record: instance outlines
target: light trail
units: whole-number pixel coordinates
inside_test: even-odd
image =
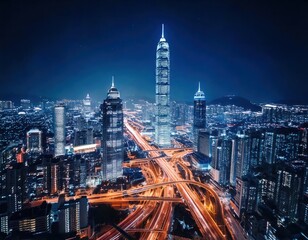
[[[203,206],[201,202],[187,185],[188,184],[180,183],[176,185],[178,190],[183,198],[190,209],[199,228],[203,236],[207,238],[216,239],[226,239],[226,236],[219,227],[207,211]],[[144,150],[150,150],[154,148],[149,145],[135,129],[134,130],[126,120],[125,125],[128,132],[132,138],[134,138],[138,145]],[[180,180],[180,177],[176,173],[170,164],[163,158],[158,158],[153,160],[158,164],[160,168],[164,171],[171,180]],[[159,157],[157,151],[152,151],[154,152],[149,151],[150,157]],[[218,199],[215,204],[220,206],[220,210],[221,208],[219,198]],[[188,153],[184,152],[183,156]],[[222,209],[220,214],[223,215]],[[215,197],[218,195],[212,195]]]

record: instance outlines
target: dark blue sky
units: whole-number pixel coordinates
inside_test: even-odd
[[[87,92],[97,100],[103,100],[111,83],[111,76],[115,74],[115,82],[123,98],[130,96],[154,98],[155,84],[155,49],[161,33],[161,23],[165,23],[165,36],[170,45],[171,63],[171,99],[192,101],[199,80],[208,100],[228,94],[240,95],[256,102],[286,99],[295,99],[308,104],[308,0],[288,1],[159,1],[119,1],[115,0],[93,1],[10,1],[0,1],[0,76],[1,82],[0,97],[9,94],[43,95],[48,97],[82,99]]]

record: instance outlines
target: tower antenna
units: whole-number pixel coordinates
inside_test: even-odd
[[[164,24],[162,24],[162,38],[164,38]]]

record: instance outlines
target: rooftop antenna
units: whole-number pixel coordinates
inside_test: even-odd
[[[201,91],[200,86],[200,80],[199,82],[198,89],[199,93]]]
[[[114,85],[114,76],[112,76],[112,86],[111,86],[113,89]]]
[[[162,38],[164,38],[164,24],[162,24]]]

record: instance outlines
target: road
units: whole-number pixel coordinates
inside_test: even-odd
[[[226,239],[226,235],[222,231],[204,207],[199,198],[188,186],[186,183],[177,183],[176,186],[181,195],[192,214],[204,238],[211,239]],[[145,141],[138,131],[133,128],[126,120],[125,125],[128,133],[136,142],[143,150],[148,150],[149,152],[149,155],[154,158],[153,160],[162,170],[166,174],[170,180],[175,181],[183,180],[176,172],[173,166],[163,157],[159,158],[160,153],[156,151],[150,151],[149,150],[156,149],[146,141]],[[182,156],[186,155],[189,152],[184,151]],[[218,200],[216,204],[221,204]],[[223,211],[221,207],[219,208]]]

